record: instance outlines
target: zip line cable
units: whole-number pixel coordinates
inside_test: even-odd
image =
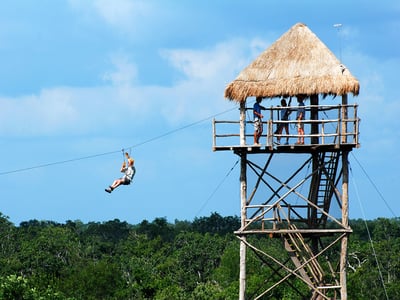
[[[389,300],[387,292],[382,273],[379,263],[375,248],[373,242],[366,220],[365,212],[360,199],[357,186],[356,185],[354,179],[352,168],[350,166],[350,170],[352,175],[353,185],[355,186],[355,190],[360,207],[363,217],[364,222],[366,229],[373,254],[377,267],[379,275],[379,277],[385,293],[386,299]],[[385,204],[386,206],[395,218],[397,217],[396,215],[389,205],[384,197],[366,171],[361,164],[357,159],[353,153],[351,153],[353,157],[369,181]]]
[[[113,151],[97,154],[71,159],[54,162],[39,165],[25,168],[17,169],[9,171],[0,172],[0,176],[5,175],[27,171],[35,169],[43,168],[51,166],[69,163],[93,158],[97,157],[104,156],[120,152],[120,150],[116,151]]]
[[[204,208],[219,189],[225,181],[229,176],[236,166],[238,164],[239,160],[239,158],[234,164],[232,167],[221,181],[216,187],[210,195],[205,201],[199,210],[196,214],[195,216],[197,217]]]
[[[162,138],[169,135],[173,134],[177,132],[188,128],[194,126],[203,122],[211,119],[215,117],[226,113],[231,111],[238,108],[236,107],[229,109],[220,113],[215,114],[213,115],[194,122],[183,126],[179,128],[172,130],[158,136],[151,138],[150,139],[145,141],[131,146],[124,149],[130,149],[135,148],[154,141]],[[1,176],[1,172],[0,174]]]
[[[112,151],[90,155],[81,157],[64,160],[42,164],[30,167],[17,169],[13,170],[0,172],[0,176],[6,175],[14,173],[18,173],[35,169],[43,168],[58,165],[70,163],[83,160],[90,159],[102,156],[105,156],[118,153],[122,150],[115,150]],[[124,147],[123,150],[126,149],[130,150],[133,148],[135,148],[165,137],[172,134],[199,124],[203,122],[211,119],[217,116],[224,114],[238,108],[236,107],[229,109],[224,111],[207,117],[173,130],[169,131],[165,133],[154,137],[129,147]]]
[[[353,153],[351,153],[353,158],[354,158],[357,163],[367,178],[378,194],[385,204],[386,206],[395,218],[397,217],[395,213],[391,208],[382,194],[377,187],[361,164],[357,159]]]
[[[378,259],[374,245],[368,225],[366,221],[366,218],[363,206],[360,199],[357,186],[354,179],[353,173],[351,167],[350,168],[350,172],[353,183],[358,201],[363,217],[364,224],[366,229],[369,240],[371,247],[373,256],[378,270],[379,278],[383,287],[385,295],[387,300],[389,300],[381,269],[379,263]]]

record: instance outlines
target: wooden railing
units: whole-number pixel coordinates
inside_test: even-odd
[[[304,137],[306,145],[329,145],[340,146],[342,145],[359,146],[359,126],[360,120],[357,115],[358,104],[350,104],[348,105],[331,105],[305,106],[306,114],[306,118],[301,121],[296,120],[296,111],[298,107],[290,106],[291,113],[288,121],[283,121],[279,118],[281,107],[271,107],[262,112],[264,116],[263,125],[263,133],[260,139],[260,143],[264,146],[273,147],[278,137],[280,137],[281,146],[285,144],[288,137],[289,144],[294,145],[299,136],[296,127],[300,122],[304,124]],[[240,143],[240,121],[217,120],[213,119],[212,125],[213,129],[213,150],[228,150],[235,147],[243,147]],[[246,107],[248,120],[245,120],[245,136],[246,146],[253,146],[253,132],[252,109]],[[277,126],[284,123],[288,124],[289,130],[289,135],[284,131],[280,134],[275,133]],[[318,111],[318,119],[309,119],[311,109]],[[343,116],[346,116],[345,120]]]

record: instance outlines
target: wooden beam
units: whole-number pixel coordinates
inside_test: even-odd
[[[242,151],[241,156],[241,160],[240,164],[241,168],[240,175],[240,184],[241,206],[241,228],[244,228],[247,216],[246,210],[247,194],[247,176],[246,172],[247,164],[247,155],[246,151]],[[243,237],[240,243],[240,256],[239,289],[239,300],[245,300],[246,295],[246,237]],[[241,145],[246,145],[245,134],[245,120],[246,116],[245,111],[245,101],[240,106],[240,141]]]

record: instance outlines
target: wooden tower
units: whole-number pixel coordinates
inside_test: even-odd
[[[348,93],[358,95],[359,83],[322,42],[303,24],[295,25],[241,72],[237,78],[225,88],[225,97],[240,104],[239,120],[227,121],[213,120],[213,151],[231,151],[240,157],[241,226],[235,233],[240,240],[240,260],[239,299],[269,299],[277,286],[284,284],[301,299],[347,299],[346,271],[347,245],[349,235],[352,231],[348,222],[348,157],[353,148],[359,147],[359,119],[357,115],[357,104],[348,104]],[[290,106],[291,117],[287,122],[279,119],[281,107],[274,105],[266,107],[264,99],[263,123],[264,129],[260,146],[253,143],[252,105],[255,97],[274,99],[286,98],[295,100],[298,96],[306,97],[305,106],[306,116],[304,120],[296,120],[297,104]],[[267,270],[257,289],[248,291],[246,277],[248,273],[247,260],[249,250]],[[300,123],[305,127],[305,144],[295,144],[300,135],[294,127]],[[284,132],[278,134],[275,130],[281,123],[288,123],[290,130],[288,135]],[[334,104],[320,104],[324,100],[335,99],[341,102]],[[279,249],[272,254],[267,251],[270,247]],[[274,143],[280,138],[281,144]]]

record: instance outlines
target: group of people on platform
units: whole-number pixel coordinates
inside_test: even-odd
[[[277,135],[276,144],[280,145],[281,137],[284,130],[286,134],[286,145],[290,144],[289,143],[289,124],[285,121],[289,120],[289,116],[292,111],[289,107],[285,98],[281,98],[280,120],[285,122],[278,123],[277,130],[273,133]],[[263,132],[262,114],[262,110],[267,110],[261,104],[263,97],[256,97],[256,101],[253,107],[254,131],[254,143],[256,146],[260,146],[259,140]],[[304,145],[304,123],[302,122],[305,118],[305,107],[304,103],[305,95],[297,95],[298,106],[296,109],[296,114],[298,137],[296,144],[300,145]]]

